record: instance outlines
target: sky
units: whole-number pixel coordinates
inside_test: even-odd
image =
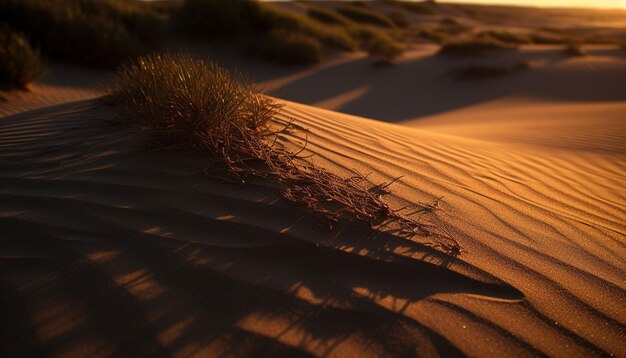
[[[617,8],[626,9],[626,0],[439,0],[439,2],[470,3],[499,4],[533,6],[550,7],[579,7],[612,8]]]

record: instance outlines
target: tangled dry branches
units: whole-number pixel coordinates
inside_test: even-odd
[[[393,210],[382,199],[393,182],[376,184],[369,180],[367,175],[357,173],[351,177],[343,178],[308,162],[299,157],[304,148],[296,153],[277,143],[277,135],[290,131],[291,123],[287,123],[281,131],[272,131],[269,122],[282,107],[269,98],[258,94],[250,85],[242,84],[242,77],[233,79],[228,72],[214,64],[194,59],[185,54],[144,56],[136,64],[123,68],[114,78],[109,93],[112,99],[123,106],[127,113],[140,119],[143,128],[163,145],[180,145],[203,149],[222,159],[230,174],[239,177],[253,175],[275,180],[279,183],[282,195],[287,199],[322,215],[333,223],[343,218],[365,222],[373,227],[410,239],[418,235],[429,238],[429,244],[452,254],[460,253],[460,246],[444,228],[419,220],[419,215],[436,209],[436,205],[418,205],[412,213],[400,214],[408,208]],[[264,169],[252,168],[249,161],[261,162]]]

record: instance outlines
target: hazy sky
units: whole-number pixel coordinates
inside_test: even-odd
[[[441,2],[468,3],[500,4],[525,5],[531,6],[554,7],[591,7],[614,8],[619,8],[626,9],[626,0],[438,0]]]

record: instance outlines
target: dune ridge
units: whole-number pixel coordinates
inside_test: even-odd
[[[626,318],[624,218],[624,144],[616,140],[604,151],[589,150],[603,136],[578,130],[578,149],[571,149],[571,142],[554,152],[543,144],[545,134],[510,143],[483,138],[460,137],[451,125],[410,128],[337,113],[288,101],[280,116],[301,128],[294,136],[281,138],[284,145],[299,147],[308,139],[307,150],[314,154],[311,160],[336,173],[371,172],[377,182],[399,177],[389,201],[395,206],[443,198],[436,219],[451,230],[466,250],[457,259],[424,246],[347,222],[330,231],[322,221],[286,203],[271,184],[256,180],[243,186],[205,176],[211,160],[199,154],[161,152],[150,149],[136,128],[115,124],[115,110],[86,99],[5,117],[0,124],[1,220],[8,237],[1,246],[2,289],[13,310],[3,312],[4,351],[11,354],[47,352],[57,355],[97,355],[166,353],[183,356],[197,354],[231,355],[256,354],[395,356],[408,353],[429,356],[514,354],[519,355],[593,356],[623,355]],[[610,132],[622,138],[623,125]]]

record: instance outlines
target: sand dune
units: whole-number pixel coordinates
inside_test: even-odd
[[[614,126],[611,131],[591,131],[566,115],[542,128],[540,135],[530,136],[532,124],[511,121],[512,134],[504,140],[505,123],[482,135],[459,136],[458,130],[490,128],[498,110],[482,121],[426,120],[421,128],[407,128],[289,102],[281,115],[308,131],[312,160],[335,172],[370,171],[378,181],[401,176],[389,201],[394,205],[443,197],[438,219],[446,223],[466,250],[456,259],[417,243],[375,232],[356,224],[345,223],[331,230],[321,221],[281,200],[272,184],[257,181],[244,186],[213,179],[204,174],[211,161],[200,154],[154,152],[137,129],[114,123],[115,110],[85,99],[3,118],[0,133],[2,239],[3,350],[11,355],[19,353],[66,355],[152,354],[159,352],[182,356],[210,353],[216,355],[260,354],[392,356],[405,355],[537,355],[584,356],[625,354],[626,256],[624,209],[626,203],[624,126],[617,123],[623,105],[615,104],[615,114],[594,127]],[[288,145],[302,145],[304,131],[283,141]],[[551,133],[556,139],[557,149],[544,142]],[[612,144],[595,151],[605,139]],[[571,113],[587,113],[574,107]]]

